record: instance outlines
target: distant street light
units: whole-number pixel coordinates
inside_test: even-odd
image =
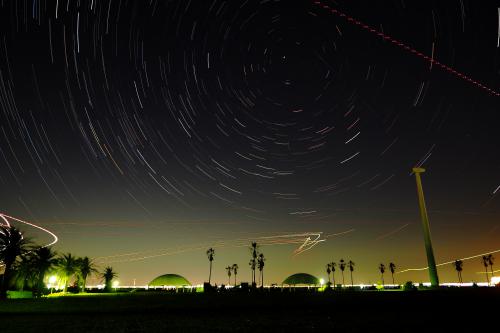
[[[417,188],[419,203],[423,229],[426,252],[427,256],[429,276],[432,287],[439,287],[439,281],[433,250],[431,239],[429,222],[426,208],[420,173],[426,172],[424,168],[413,168],[413,172],[415,173]]]
[[[491,280],[491,284],[495,286],[498,284],[500,284],[500,277],[496,276],[498,277],[492,277]]]

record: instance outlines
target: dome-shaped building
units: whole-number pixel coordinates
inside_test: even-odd
[[[160,276],[159,276],[152,280],[148,285],[150,287],[176,287],[191,286],[191,284],[188,280],[181,276],[176,274],[165,274]]]
[[[284,285],[309,285],[307,286],[314,285],[320,285],[320,283],[319,279],[312,275],[305,273],[298,273],[289,276],[281,283]]]

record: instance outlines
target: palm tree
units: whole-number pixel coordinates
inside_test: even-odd
[[[386,267],[385,266],[382,262],[379,266],[379,270],[381,274],[382,281],[382,285],[383,287],[385,286],[384,275]]]
[[[252,259],[254,258],[250,259],[249,265],[251,269],[252,273],[252,287],[256,286],[255,285],[255,271],[257,263],[256,259]]]
[[[484,255],[482,257],[482,261],[485,268],[486,278],[488,285],[490,281],[490,279],[489,281],[488,270],[489,263],[488,256]]]
[[[228,277],[228,286],[230,285],[230,281],[232,269],[232,266],[227,266],[226,269]]]
[[[348,263],[349,271],[350,269],[351,281],[351,285],[353,288],[353,273],[355,264],[354,262],[350,260]]]
[[[105,283],[105,290],[109,292],[112,290],[112,280],[117,276],[116,272],[113,271],[112,267],[109,266],[105,268],[105,269],[101,276]]]
[[[236,286],[237,276],[238,270],[239,268],[237,264],[234,264],[233,263],[232,268],[234,275],[234,286]]]
[[[390,262],[389,266],[391,273],[393,284],[394,285],[395,285],[394,276],[395,271],[396,267],[396,265],[392,262]]]
[[[31,263],[36,273],[36,296],[41,296],[44,288],[44,281],[46,274],[50,272],[58,263],[57,254],[49,247],[40,247],[33,251]]]
[[[263,271],[265,263],[264,264],[265,260],[264,255],[263,253],[260,253],[258,257],[258,268],[260,272],[261,287],[265,286],[264,285],[263,275]]]
[[[257,263],[258,250],[258,246],[256,242],[252,242],[251,244],[251,248],[250,248],[252,256],[252,261],[251,259],[250,265],[252,268],[252,286],[255,286],[256,284],[256,277],[255,270]]]
[[[32,287],[36,279],[36,272],[33,266],[32,260],[32,256],[28,254],[20,255],[20,260],[17,260],[13,266],[13,273],[16,286],[22,292],[26,286]]]
[[[332,279],[334,287],[335,287],[335,273],[337,264],[335,262],[331,262],[333,263],[330,263],[330,265],[332,273]]]
[[[494,274],[493,267],[495,257],[491,254],[490,254],[487,256],[489,265],[491,270],[491,275],[493,278]]]
[[[326,266],[326,270],[328,277],[328,285],[330,285],[330,280],[331,282],[330,278],[331,270],[331,265],[329,262]]]
[[[12,271],[13,266],[18,256],[25,254],[28,250],[30,242],[27,238],[24,238],[21,231],[12,226],[0,226],[0,262],[2,262],[4,266],[4,272],[0,287],[0,299],[7,297],[7,293],[8,285]]]
[[[463,261],[461,260],[455,260],[455,262],[453,264],[454,267],[457,272],[458,276],[459,283],[462,283],[462,277],[461,273],[463,269]]]
[[[210,263],[209,280],[209,284],[211,284],[211,277],[212,267],[212,263],[214,259],[214,256],[215,252],[213,248],[209,248],[206,252],[208,259]]]
[[[341,259],[339,263],[339,267],[342,273],[342,285],[343,287],[345,283],[344,276],[344,271],[346,267],[346,261],[345,263],[344,259]]]
[[[72,278],[78,271],[78,262],[76,258],[69,253],[65,254],[58,260],[57,267],[58,274],[62,277],[64,284],[63,292],[66,293],[68,284]]]
[[[96,267],[93,261],[87,257],[82,257],[84,258],[79,258],[77,261],[78,270],[77,274],[81,282],[81,288],[82,292],[85,292],[87,279],[92,273],[96,273],[97,271]]]

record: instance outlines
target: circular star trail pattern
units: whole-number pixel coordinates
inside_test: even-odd
[[[358,209],[358,203],[370,202],[382,193],[398,196],[397,182],[407,178],[411,167],[436,161],[437,169],[451,161],[469,164],[498,142],[498,136],[482,137],[458,149],[450,138],[458,134],[477,136],[478,132],[493,134],[493,126],[486,124],[494,117],[491,105],[497,105],[495,98],[402,51],[308,1],[102,1],[59,1],[2,1],[0,55],[1,180],[8,206],[36,215],[48,205],[65,210],[85,210],[97,202],[158,217],[166,210],[191,212],[210,211],[219,216],[234,214],[255,219],[308,220],[328,219],[339,209]],[[479,32],[472,27],[482,12],[457,0],[451,15],[437,4],[400,2],[378,6],[350,2],[328,3],[411,45],[445,64],[452,64],[485,84],[498,85],[498,52],[495,48],[495,29],[484,23]],[[491,43],[474,45],[482,55],[481,64],[464,44],[478,33],[491,35]],[[479,189],[486,201],[500,182],[493,177]],[[467,115],[477,106],[487,106],[481,115]],[[465,125],[455,125],[470,117],[474,118]],[[462,106],[469,99],[477,105]],[[492,157],[498,168],[498,154]]]

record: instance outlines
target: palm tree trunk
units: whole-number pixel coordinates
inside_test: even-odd
[[[491,276],[494,277],[493,265],[490,265],[491,272]]]
[[[351,278],[351,285],[353,288],[353,275],[352,271],[350,272]]]
[[[391,272],[392,277],[393,285],[395,285],[394,278],[394,274]]]
[[[88,277],[88,275],[82,275],[82,292],[85,292],[86,288],[86,281]]]
[[[486,279],[489,286],[490,279],[489,281],[489,278],[488,271],[487,267],[485,267]]]
[[[212,261],[210,261],[209,277],[209,284],[211,284],[211,279],[212,265]]]
[[[384,277],[383,273],[381,274],[382,280],[382,286],[384,287],[385,286]]]
[[[1,285],[0,286],[0,299],[6,299],[7,297],[7,292],[10,275],[11,267],[12,265],[9,263],[5,263],[5,267]]]
[[[335,272],[332,272],[333,285],[335,288]]]
[[[263,273],[263,269],[261,272],[261,282],[262,282],[261,286],[264,287],[264,282]]]
[[[345,285],[344,272],[343,270],[342,272],[342,286],[344,286]]]
[[[234,286],[236,286],[236,280],[237,282],[236,278],[236,274],[237,275],[235,272],[234,279]]]
[[[40,274],[38,278],[36,284],[37,282],[36,288],[35,297],[41,297],[43,293],[43,280],[44,274]]]

